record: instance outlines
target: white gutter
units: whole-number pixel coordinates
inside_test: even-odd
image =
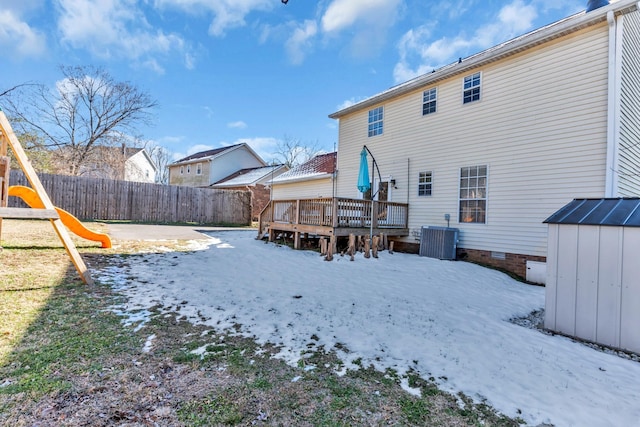
[[[618,172],[619,159],[620,127],[621,108],[620,101],[622,74],[622,49],[624,22],[624,14],[616,17],[612,11],[607,12],[607,20],[609,27],[609,48],[608,71],[608,98],[606,167],[605,182],[605,197],[618,197],[618,183],[619,179]]]
[[[276,177],[272,182],[273,185],[282,184],[286,184],[299,182],[317,180],[321,179],[332,178],[333,174],[331,173],[322,173],[320,174],[310,175],[306,175],[298,177],[287,178],[281,179],[277,179],[280,177]]]

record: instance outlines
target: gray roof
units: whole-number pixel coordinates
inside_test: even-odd
[[[625,226],[640,227],[640,198],[604,198],[600,199],[575,199],[545,220],[544,223],[555,224],[595,225],[612,226]]]
[[[237,144],[233,145],[199,152],[180,159],[173,163],[180,163],[198,159],[201,159],[215,156],[215,155],[231,150],[240,146],[242,144]]]

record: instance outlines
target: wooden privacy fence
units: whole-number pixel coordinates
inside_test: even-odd
[[[55,206],[64,209],[81,220],[125,220],[156,223],[182,223],[250,225],[251,220],[251,194],[247,191],[224,190],[143,183],[96,178],[91,178],[46,174],[38,174],[43,185]],[[10,185],[30,186],[23,173],[17,170],[11,170]],[[12,196],[9,200],[9,207],[25,207],[22,201]]]

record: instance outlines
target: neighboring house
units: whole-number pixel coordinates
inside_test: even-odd
[[[156,181],[157,167],[146,150],[147,149],[138,149],[126,148],[125,153],[126,159],[124,173],[124,180],[129,181],[153,183]]]
[[[260,213],[270,200],[271,194],[271,183],[277,177],[288,170],[287,165],[273,165],[269,166],[242,169],[210,186],[213,188],[220,189],[249,191],[251,195],[252,220],[256,221]]]
[[[138,182],[154,183],[156,178],[157,167],[147,152],[144,148],[95,146],[90,157],[80,166],[79,173],[80,176],[96,178],[104,178]],[[59,163],[64,163],[64,157],[60,157]]]
[[[272,193],[272,199],[277,200],[311,198],[330,198],[335,196],[334,181],[336,166],[336,152],[318,155],[306,162],[280,175],[273,180]]]
[[[381,185],[387,200],[409,204],[409,236],[398,241],[416,248],[420,227],[430,225],[455,227],[460,230],[459,253],[470,259],[501,267],[525,276],[527,261],[543,269],[547,251],[547,226],[543,221],[574,198],[640,196],[640,14],[637,1],[621,0],[603,7],[574,15],[402,84],[330,115],[339,121],[337,196],[354,198],[363,197],[356,187],[361,151],[365,144],[375,156],[382,178],[379,184],[377,172],[372,171],[376,188]]]
[[[169,185],[176,185],[200,187],[205,187],[210,186],[231,175],[243,169],[263,167],[268,165],[245,143],[199,152],[181,159],[169,165]]]

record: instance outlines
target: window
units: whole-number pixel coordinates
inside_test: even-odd
[[[418,191],[418,196],[432,196],[432,172],[419,172]]]
[[[201,163],[197,163],[196,166],[196,175],[201,175],[202,173],[202,165]]]
[[[184,166],[180,166],[180,175],[183,175],[184,173]]]
[[[437,96],[437,88],[433,88],[423,92],[423,110],[422,108],[423,115],[431,114],[436,112]]]
[[[191,165],[187,165],[186,169],[186,173],[189,174],[190,174],[191,170]]]
[[[462,167],[460,173],[459,219],[460,223],[486,223],[487,185],[487,166],[482,166]]]
[[[383,107],[381,106],[376,108],[369,111],[368,116],[368,137],[379,135],[383,133]]]
[[[481,74],[482,73],[478,72],[472,75],[464,77],[464,83],[463,102],[464,104],[480,100],[481,78]]]

